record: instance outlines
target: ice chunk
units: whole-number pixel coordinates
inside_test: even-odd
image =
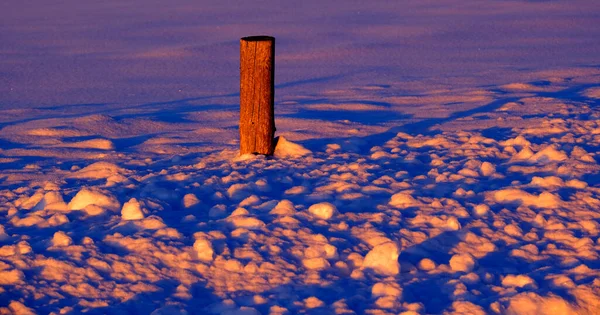
[[[400,266],[398,262],[399,253],[399,249],[396,243],[392,242],[386,242],[376,246],[370,251],[368,253],[364,259],[362,266],[363,268],[372,270],[378,274],[382,275],[391,276],[397,275],[400,271]]]

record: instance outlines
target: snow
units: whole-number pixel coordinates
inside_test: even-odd
[[[49,4],[34,2],[0,4],[6,50],[2,49],[0,105],[0,314],[128,314],[596,314],[600,303],[600,193],[599,30],[595,1],[492,1],[483,6],[476,1],[418,2],[320,2],[309,0],[291,10],[282,3],[173,2],[167,7],[138,2],[64,2]],[[275,112],[277,144],[274,156],[239,155],[238,37],[266,32],[277,37]]]
[[[449,262],[450,267],[454,271],[469,273],[475,269],[477,263],[475,259],[471,254],[467,253],[462,253],[460,254],[456,254],[452,256]]]
[[[399,249],[395,243],[391,242],[386,242],[376,246],[367,253],[362,264],[362,268],[372,270],[376,273],[381,275],[392,276],[397,275],[400,271],[400,264],[398,263]]]
[[[121,216],[123,220],[140,220],[144,218],[144,214],[143,212],[140,204],[136,198],[133,198],[124,204],[121,210]]]
[[[68,209],[73,210],[81,210],[85,208],[90,205],[94,205],[108,210],[114,211],[118,211],[121,206],[118,200],[113,196],[103,191],[98,189],[82,188],[71,200],[68,205]]]
[[[55,247],[67,247],[73,244],[73,242],[72,238],[62,231],[58,231],[53,235],[52,240],[52,246]]]
[[[332,204],[328,202],[321,202],[323,203],[318,203],[310,206],[308,209],[309,213],[310,213],[317,218],[325,220],[331,219],[336,213],[337,212],[337,208]]]

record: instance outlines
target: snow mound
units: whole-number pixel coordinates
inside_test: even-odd
[[[541,208],[556,208],[560,205],[561,201],[559,197],[551,193],[547,192],[543,192],[539,195],[534,195],[519,189],[511,188],[507,188],[509,189],[498,190],[491,193],[491,196],[493,196],[493,200],[499,203],[517,203],[521,204],[525,206],[531,206]]]
[[[390,201],[389,202],[390,205],[399,208],[407,208],[413,206],[419,205],[419,202],[409,194],[405,192],[400,192],[393,195],[392,196]]]
[[[271,215],[286,216],[294,215],[296,211],[294,205],[290,200],[284,199],[277,203],[275,207],[269,212]]]
[[[193,246],[198,258],[199,259],[205,262],[211,262],[213,259],[214,252],[211,241],[206,238],[199,238],[194,242]]]
[[[64,201],[62,195],[57,191],[50,191],[45,193],[43,197],[31,210],[34,211],[42,210],[61,211],[68,211],[68,205]]]
[[[473,271],[476,266],[476,260],[471,254],[467,253],[462,253],[460,254],[456,254],[452,256],[449,262],[450,267],[453,271],[470,273],[469,272]]]
[[[506,287],[531,288],[537,288],[536,282],[530,277],[526,275],[506,275],[502,280],[502,286]]]
[[[68,178],[87,179],[105,179],[121,177],[131,172],[112,163],[106,162],[97,162],[83,168],[68,176]]]
[[[1,223],[0,225],[0,241],[3,241],[9,238],[8,234],[6,234],[4,226]]]
[[[55,146],[57,147],[76,148],[85,149],[108,150],[114,150],[115,147],[112,141],[105,139],[97,138],[99,139],[93,139],[82,141],[76,142],[62,143]]]
[[[130,200],[123,205],[121,212],[121,216],[123,220],[140,220],[144,218],[144,214],[143,212],[140,204],[136,198],[131,198]]]
[[[0,285],[15,285],[20,283],[24,280],[24,276],[23,272],[17,269],[7,270],[1,271],[0,272]]]
[[[52,241],[52,246],[55,247],[67,247],[71,245],[72,245],[73,241],[70,236],[69,236],[65,233],[61,231],[57,231],[53,236]]]
[[[567,154],[563,151],[559,151],[553,146],[548,146],[536,153],[527,160],[531,163],[544,164],[554,162],[558,162],[566,160],[568,158]]]
[[[77,193],[73,199],[69,202],[68,207],[71,210],[81,210],[85,208],[89,205],[95,205],[105,209],[117,212],[121,208],[118,200],[110,194],[97,189],[83,188]]]
[[[333,217],[333,215],[337,213],[337,208],[332,204],[328,202],[322,202],[313,205],[309,207],[308,212],[312,214],[315,217],[320,219],[327,220]]]
[[[483,162],[480,167],[480,174],[487,177],[490,176],[496,172],[496,170],[495,166],[491,163],[486,161],[487,162]]]
[[[312,154],[312,152],[300,145],[287,140],[284,136],[280,136],[275,139],[276,143],[275,149],[273,155],[279,158],[296,157],[300,157]]]
[[[363,269],[369,269],[374,271],[375,273],[386,276],[392,276],[397,275],[400,271],[400,264],[398,263],[399,249],[396,243],[392,242],[386,242],[376,246],[366,254],[362,265]]]

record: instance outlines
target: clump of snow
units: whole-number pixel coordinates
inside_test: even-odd
[[[309,270],[318,270],[316,271],[324,270],[330,267],[330,264],[325,258],[321,257],[316,257],[314,258],[310,258],[304,259],[303,258],[302,263],[305,268]]]
[[[430,271],[435,269],[436,267],[436,263],[432,260],[428,258],[424,258],[420,260],[417,266],[420,270],[426,271]]]
[[[67,247],[73,244],[73,242],[72,238],[62,231],[58,231],[53,235],[52,242],[52,246],[55,247]]]
[[[80,210],[84,209],[87,205],[94,205],[113,211],[117,211],[121,208],[119,203],[117,199],[108,193],[97,189],[89,188],[82,188],[68,204],[68,208],[71,210]]]
[[[490,211],[490,207],[488,205],[484,204],[478,204],[473,207],[473,211],[476,216],[481,217],[486,215]]]
[[[405,208],[417,205],[420,203],[415,199],[408,193],[404,192],[400,192],[393,195],[392,196],[390,202],[389,200],[389,204],[395,207],[400,208]]]
[[[83,149],[110,150],[114,150],[115,148],[114,144],[110,140],[104,139],[98,138],[100,139],[93,139],[76,142],[62,143],[55,145],[59,147],[78,148]]]
[[[400,271],[400,265],[398,261],[399,253],[399,249],[396,243],[392,242],[386,242],[376,246],[367,253],[362,264],[363,269],[368,269],[372,270],[378,274],[388,276],[392,276],[397,275]]]
[[[89,165],[79,170],[68,176],[68,177],[72,178],[85,179],[101,179],[116,178],[116,176],[122,176],[131,173],[130,171],[120,167],[112,163],[101,161]]]
[[[139,202],[136,198],[131,198],[130,200],[123,205],[121,212],[121,216],[123,220],[140,220],[144,218],[144,213]]]
[[[379,282],[372,286],[371,292],[372,296],[377,298],[378,297],[388,296],[398,298],[402,297],[402,289],[398,283],[394,282]]]
[[[480,167],[480,174],[483,176],[489,176],[493,175],[496,171],[496,169],[494,165],[491,163],[486,161],[482,163]]]
[[[321,202],[310,206],[308,210],[314,217],[325,220],[332,219],[333,215],[337,213],[337,208],[332,204],[328,202]]]
[[[277,203],[276,205],[269,213],[273,215],[286,216],[294,215],[296,211],[294,205],[290,200],[284,199]]]
[[[1,223],[0,225],[0,241],[8,240],[9,236],[8,233],[7,235],[4,227]]]
[[[280,158],[295,157],[300,157],[312,154],[311,151],[298,144],[292,142],[288,140],[282,136],[275,138],[276,144],[274,151],[273,156]]]
[[[567,154],[563,151],[557,150],[554,146],[550,145],[539,151],[529,158],[528,161],[531,163],[545,164],[547,163],[564,161],[568,158]]]
[[[13,269],[11,270],[0,270],[0,285],[15,285],[20,283],[24,280],[24,276],[23,272],[17,269]]]
[[[471,254],[467,253],[462,253],[460,254],[456,254],[451,257],[449,264],[452,270],[455,271],[468,273],[474,270],[476,266],[476,260]]]
[[[199,238],[194,242],[193,247],[196,252],[198,259],[199,259],[205,262],[211,262],[213,259],[214,252],[211,241],[206,238]]]
[[[199,204],[201,202],[200,201],[196,195],[192,193],[187,193],[189,194],[184,195],[182,202],[182,206],[187,209],[191,208]]]
[[[526,287],[533,288],[537,288],[536,282],[530,277],[526,275],[506,275],[502,280],[502,286],[509,287],[515,287],[522,288]]]
[[[593,312],[582,312],[578,309],[562,298],[556,295],[552,294],[543,297],[534,292],[524,292],[509,298],[505,313],[511,315],[545,315],[568,314],[593,314]]]
[[[561,201],[559,197],[551,193],[547,192],[543,192],[538,196],[531,194],[519,189],[511,188],[499,190],[492,193],[491,195],[496,202],[503,203],[514,203],[516,202],[526,206],[531,206],[541,208],[554,208],[558,207]]]

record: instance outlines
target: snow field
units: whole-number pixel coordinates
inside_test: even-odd
[[[600,206],[598,151],[600,144],[600,111],[584,102],[564,101],[565,116],[535,111],[536,124],[507,119],[509,114],[527,118],[526,98],[485,114],[496,125],[469,129],[469,116],[456,118],[464,124],[458,132],[453,120],[436,125],[431,132],[411,133],[409,128],[372,136],[292,142],[280,136],[275,157],[240,156],[231,147],[204,153],[182,148],[178,154],[147,153],[147,143],[136,150],[112,153],[113,158],[91,158],[83,162],[19,169],[3,168],[0,201],[0,312],[22,314],[33,313],[128,312],[162,314],[288,314],[292,313],[385,314],[550,314],[594,314],[600,306],[599,234]],[[128,125],[104,116],[77,119],[126,129]],[[46,131],[29,132],[28,137],[49,138],[57,134]],[[94,149],[78,146],[89,154],[113,150],[101,145]],[[18,128],[2,129],[8,140]],[[499,125],[510,130],[490,133]],[[134,121],[131,130],[144,126]],[[167,151],[176,147],[151,147]],[[62,130],[71,134],[79,128]]]

